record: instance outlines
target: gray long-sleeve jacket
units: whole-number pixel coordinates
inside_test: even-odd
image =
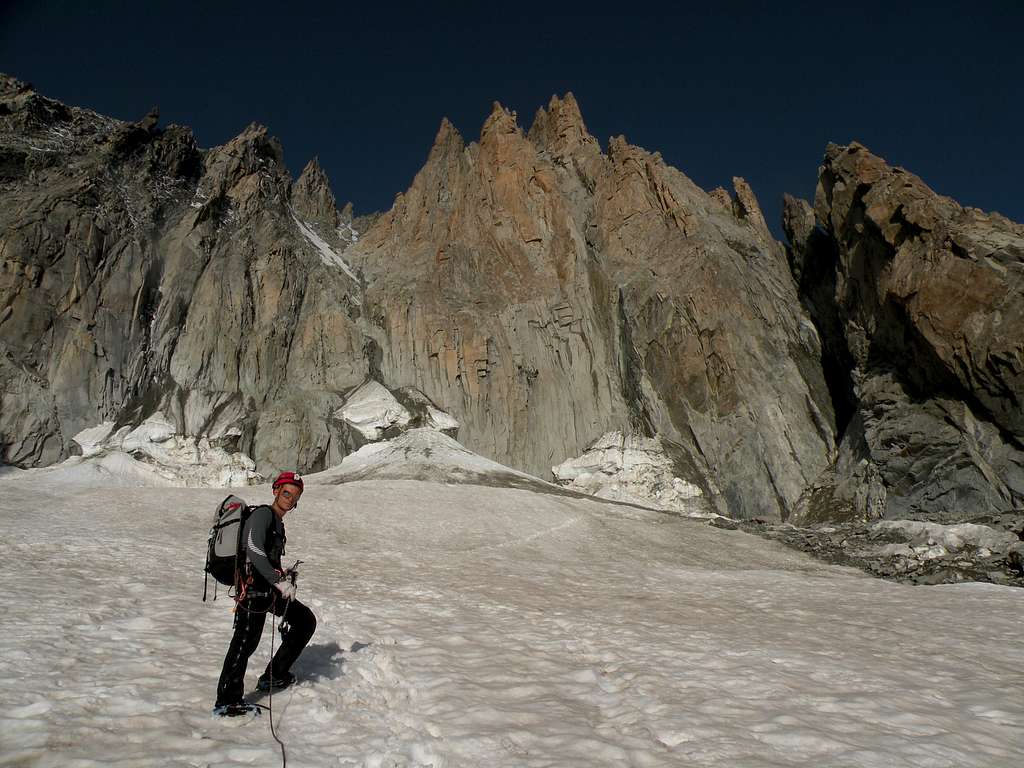
[[[247,560],[252,564],[253,568],[266,582],[273,584],[282,580],[281,572],[281,558],[284,554],[286,537],[283,521],[274,514],[270,506],[262,505],[253,509],[246,523],[244,537]]]

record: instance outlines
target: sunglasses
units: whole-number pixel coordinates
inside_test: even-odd
[[[291,500],[295,499],[296,501],[301,495],[301,491],[297,493],[290,491],[286,489],[282,489],[280,494],[286,498],[286,499]]]

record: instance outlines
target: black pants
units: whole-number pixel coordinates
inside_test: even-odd
[[[316,618],[309,608],[297,600],[286,601],[269,585],[266,592],[251,593],[237,605],[232,639],[224,663],[217,690],[217,705],[237,703],[243,700],[245,674],[249,658],[259,645],[267,614],[271,612],[278,617],[284,616],[284,624],[288,625],[287,631],[282,629],[279,646],[265,672],[278,679],[287,673],[309,641],[316,628]]]

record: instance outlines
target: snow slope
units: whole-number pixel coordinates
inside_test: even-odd
[[[373,461],[363,456],[362,478],[334,485],[342,476],[311,477],[300,507],[287,518],[289,557],[304,559],[298,594],[317,614],[320,628],[296,668],[303,683],[274,697],[275,720],[291,766],[421,767],[768,766],[1017,766],[1024,757],[1024,648],[1020,590],[981,584],[911,588],[823,565],[769,541],[665,514],[516,487],[444,484],[371,473]],[[0,646],[0,766],[165,766],[280,765],[265,716],[243,724],[213,719],[209,712],[231,625],[230,599],[202,604],[202,556],[210,515],[226,489],[126,488],[5,474],[0,479],[0,580],[6,591]],[[250,686],[269,656],[270,627],[250,666]],[[245,489],[249,501],[269,499],[267,486]]]
[[[447,483],[464,483],[488,486],[515,487],[575,497],[581,496],[580,492],[564,490],[553,484],[485,458],[469,450],[452,438],[432,428],[424,427],[409,430],[391,440],[368,444],[346,457],[340,465],[308,477],[321,484],[337,484],[361,480],[406,479]]]

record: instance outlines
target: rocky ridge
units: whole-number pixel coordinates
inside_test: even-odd
[[[1024,302],[1021,290],[1024,228],[996,215],[963,208],[859,146],[828,147],[814,205],[789,198],[784,212],[789,248],[773,241],[750,185],[737,176],[732,189],[706,192],[654,154],[614,136],[605,148],[588,132],[573,95],[551,99],[524,131],[515,114],[496,104],[474,143],[443,120],[423,169],[387,213],[359,218],[338,203],[315,158],[293,182],[284,166],[282,146],[257,124],[220,148],[200,149],[186,127],[160,127],[157,111],[129,124],[47,99],[19,81],[0,75],[0,460],[20,467],[50,464],[76,451],[72,436],[103,422],[120,435],[159,415],[190,446],[204,441],[254,458],[257,471],[330,468],[371,440],[420,426],[434,426],[490,460],[546,478],[554,466],[601,486],[633,460],[600,442],[611,433],[647,454],[642,487],[697,500],[706,513],[767,521],[868,527],[877,518],[958,522],[984,515],[1021,516],[1024,482],[1020,404],[1024,387]]]
[[[790,520],[795,523],[847,519],[906,518],[951,523],[989,514],[1024,513],[1024,229],[1001,216],[967,208],[930,190],[921,180],[900,168],[893,168],[858,144],[828,147],[813,206],[788,197],[784,223],[792,244],[790,259],[803,302],[822,334],[823,364],[837,406],[838,448],[836,460],[808,489]]]
[[[69,455],[72,435],[106,420],[135,425],[157,411],[167,414],[179,434],[217,439],[229,431],[240,432],[239,446],[262,466],[326,467],[344,454],[331,452],[333,427],[328,413],[342,403],[342,392],[362,382],[367,374],[358,324],[358,286],[352,275],[327,263],[320,244],[310,240],[313,225],[335,222],[316,219],[332,199],[309,168],[294,202],[279,143],[254,124],[225,146],[200,151],[187,128],[157,129],[155,113],[138,123],[122,123],[50,101],[16,80],[0,80],[0,147],[4,158],[0,234],[3,271],[0,275],[0,380],[4,405],[0,420],[4,461],[18,465],[47,464]],[[342,249],[340,238],[323,231],[321,243]]]
[[[354,447],[335,415],[351,391],[371,378],[393,391],[412,390],[460,423],[459,438],[469,448],[504,464],[546,476],[552,465],[576,455],[608,430],[662,437],[676,446],[677,475],[698,487],[714,509],[737,516],[784,516],[833,451],[831,405],[819,371],[816,333],[799,306],[780,245],[771,240],[751,190],[737,178],[735,197],[721,190],[709,195],[655,155],[613,138],[606,154],[587,131],[572,94],[539,111],[528,133],[497,104],[476,142],[467,145],[451,124],[443,121],[425,167],[391,209],[357,233],[349,208],[338,212],[325,175],[314,160],[293,184],[284,168],[281,147],[262,126],[251,126],[224,147],[199,150],[187,128],[159,128],[156,114],[127,125],[59,104],[6,77],[2,86],[4,178],[2,320],[4,461],[24,465],[52,462],[69,453],[69,435],[106,420],[135,425],[159,410],[185,435],[215,439],[231,430],[262,472],[286,465],[312,470],[335,464]]]

